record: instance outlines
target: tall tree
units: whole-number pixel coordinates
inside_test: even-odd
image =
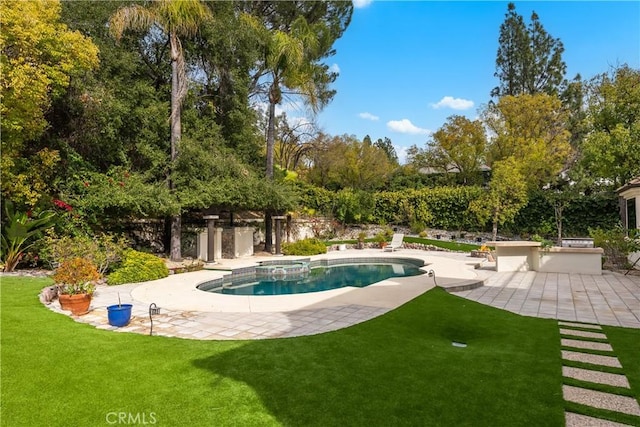
[[[385,152],[390,162],[395,165],[398,165],[398,157],[395,149],[393,145],[391,140],[387,137],[383,139],[380,138],[375,141],[374,145]]]
[[[512,156],[496,163],[493,168],[492,175],[488,191],[484,192],[481,197],[470,203],[469,208],[471,212],[475,213],[480,223],[485,225],[489,220],[492,224],[492,235],[494,241],[497,238],[498,226],[504,224],[513,220],[522,207],[526,206],[527,200],[527,193],[526,184],[520,169],[521,163],[516,161]]]
[[[428,147],[432,166],[447,173],[454,172],[458,183],[467,185],[481,182],[481,168],[485,162],[485,154],[487,143],[485,132],[482,122],[478,120],[472,121],[463,116],[455,115],[449,117],[444,125],[433,134],[432,139]]]
[[[509,3],[505,19],[500,28],[499,47],[497,52],[495,77],[499,78],[499,86],[493,89],[490,95],[498,98],[506,95],[533,94],[539,93],[556,94],[563,81],[566,70],[566,65],[561,58],[565,48],[559,38],[554,38],[548,34],[541,23],[537,14],[532,12],[530,25],[526,27],[522,16],[516,12],[514,3]]]
[[[284,91],[288,90],[291,95],[301,97],[314,114],[329,102],[336,92],[328,87],[338,76],[322,60],[334,54],[333,44],[342,34],[350,22],[353,6],[349,3],[333,1],[324,2],[316,1],[276,2],[258,3],[253,11],[256,18],[252,20],[255,28],[262,36],[265,55],[256,68],[254,79],[257,92],[264,91],[268,102],[268,121],[266,139],[266,162],[265,175],[268,180],[273,179],[275,132],[275,107],[282,102]],[[272,248],[272,235],[271,212],[265,212],[265,250],[269,252]]]
[[[483,113],[483,120],[491,135],[488,145],[487,164],[491,167],[496,162],[512,157],[522,164],[521,169],[529,189],[540,188],[555,180],[556,176],[565,168],[565,164],[571,153],[571,147],[569,143],[570,135],[566,128],[567,114],[557,97],[544,94],[529,95],[523,94],[518,96],[504,96],[495,104],[488,105]]]
[[[623,65],[608,73],[595,77],[590,83],[588,103],[587,121],[591,130],[587,136],[582,146],[582,163],[593,178],[610,182],[615,186],[620,186],[632,178],[640,175],[640,70]]]
[[[307,180],[315,185],[337,190],[345,188],[350,188],[358,190],[373,190],[381,188],[387,181],[394,166],[389,160],[385,151],[373,145],[360,141],[353,136],[344,135],[331,138],[321,135],[314,144],[309,156],[312,163],[307,175]]]
[[[78,32],[69,30],[60,20],[60,1],[39,1],[0,1],[0,12],[3,22],[0,34],[0,101],[2,153],[1,167],[2,177],[2,194],[21,204],[35,205],[49,186],[54,167],[59,159],[57,150],[34,149],[33,142],[43,134],[49,125],[47,115],[53,102],[64,95],[72,79],[98,66],[98,49],[91,41]]]
[[[113,15],[110,21],[110,27],[116,39],[120,39],[126,30],[143,31],[147,32],[157,27],[168,37],[170,49],[171,73],[171,103],[170,126],[171,150],[170,156],[171,164],[167,182],[170,190],[175,192],[175,187],[171,175],[179,154],[179,145],[182,132],[181,121],[181,110],[182,102],[187,93],[187,79],[184,53],[181,41],[182,37],[192,37],[197,33],[199,25],[210,16],[208,10],[199,0],[185,0],[181,1],[159,0],[146,7],[138,5],[127,6],[120,9]],[[181,259],[181,214],[171,215],[170,235],[170,259],[176,261]]]
[[[264,165],[263,149],[264,141],[256,126],[258,116],[250,101],[253,68],[262,55],[258,38],[246,18],[243,2],[217,1],[204,2],[215,17],[200,28],[200,35],[194,50],[198,61],[190,61],[194,70],[191,75],[201,83],[197,107],[201,114],[213,115],[215,121],[220,127],[221,133],[229,147],[233,149],[237,156],[253,166],[263,169]]]

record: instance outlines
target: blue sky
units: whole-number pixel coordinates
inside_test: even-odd
[[[508,2],[390,1],[357,0],[350,27],[335,44],[337,53],[326,62],[337,69],[340,75],[334,85],[337,93],[333,100],[315,119],[321,130],[331,135],[350,134],[362,139],[367,133],[373,140],[390,137],[402,161],[406,149],[413,144],[424,148],[430,133],[441,127],[449,116],[459,113],[473,119],[478,116],[478,108],[490,100],[490,92],[499,82],[493,77],[500,25],[504,21]],[[516,10],[528,23],[532,11],[536,12],[548,33],[562,41],[565,48],[563,58],[567,65],[566,77],[572,78],[579,72],[585,80],[608,70],[613,66],[625,63],[640,69],[640,2],[551,2],[515,2]],[[288,116],[293,118],[302,112],[288,111]]]

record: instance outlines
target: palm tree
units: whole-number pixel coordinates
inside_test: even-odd
[[[171,151],[171,166],[167,182],[170,190],[174,192],[174,185],[170,175],[179,153],[179,145],[181,137],[181,110],[182,102],[187,92],[187,82],[184,51],[179,37],[193,37],[197,32],[200,24],[210,17],[210,11],[198,0],[182,0],[178,1],[164,0],[155,0],[148,6],[133,5],[120,8],[112,16],[110,20],[110,30],[117,40],[121,39],[125,31],[147,31],[155,27],[167,35],[169,41],[172,72],[171,85],[170,141]],[[181,214],[171,215],[171,222],[170,259],[176,261],[181,260]]]
[[[291,93],[302,97],[315,113],[330,99],[333,93],[327,89],[328,84],[335,78],[324,65],[316,62],[327,48],[321,44],[328,39],[321,33],[327,30],[320,25],[310,26],[303,16],[298,16],[292,23],[289,31],[277,30],[270,31],[260,25],[256,20],[252,20],[252,24],[264,35],[266,42],[262,76],[268,76],[270,82],[267,88],[268,104],[268,119],[266,141],[266,164],[265,177],[272,181],[274,166],[275,126],[275,107],[283,101],[283,88],[288,89]],[[271,212],[267,211],[265,217],[265,249],[268,253],[272,247],[272,236]]]

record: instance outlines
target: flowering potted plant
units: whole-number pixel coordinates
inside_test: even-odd
[[[100,277],[97,267],[90,261],[84,258],[77,258],[69,259],[62,262],[52,277],[58,288],[59,300],[62,309],[71,311],[73,315],[82,315],[87,313],[90,305],[92,296],[95,290],[95,283]]]

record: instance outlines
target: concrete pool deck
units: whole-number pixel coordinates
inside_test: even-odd
[[[153,316],[153,334],[205,340],[240,339],[257,339],[311,335],[344,328],[376,317],[396,308],[438,285],[444,287],[483,281],[485,286],[453,293],[474,301],[530,316],[640,328],[640,277],[605,272],[602,276],[538,272],[498,273],[482,259],[473,258],[464,253],[432,252],[404,249],[391,253],[375,249],[331,252],[314,258],[415,258],[425,261],[424,271],[434,270],[435,279],[426,275],[389,279],[364,288],[345,288],[315,293],[277,296],[244,296],[215,294],[195,289],[196,284],[222,277],[233,269],[255,265],[261,261],[298,259],[302,257],[254,257],[221,261],[210,270],[179,274],[151,282],[110,287],[101,285],[94,296],[90,313],[74,319],[101,329],[150,334],[149,304],[154,303],[160,308],[160,314]],[[118,295],[122,303],[133,303],[132,321],[127,327],[117,328],[108,325],[106,307],[118,303]],[[49,306],[52,310],[68,315],[56,301]]]

